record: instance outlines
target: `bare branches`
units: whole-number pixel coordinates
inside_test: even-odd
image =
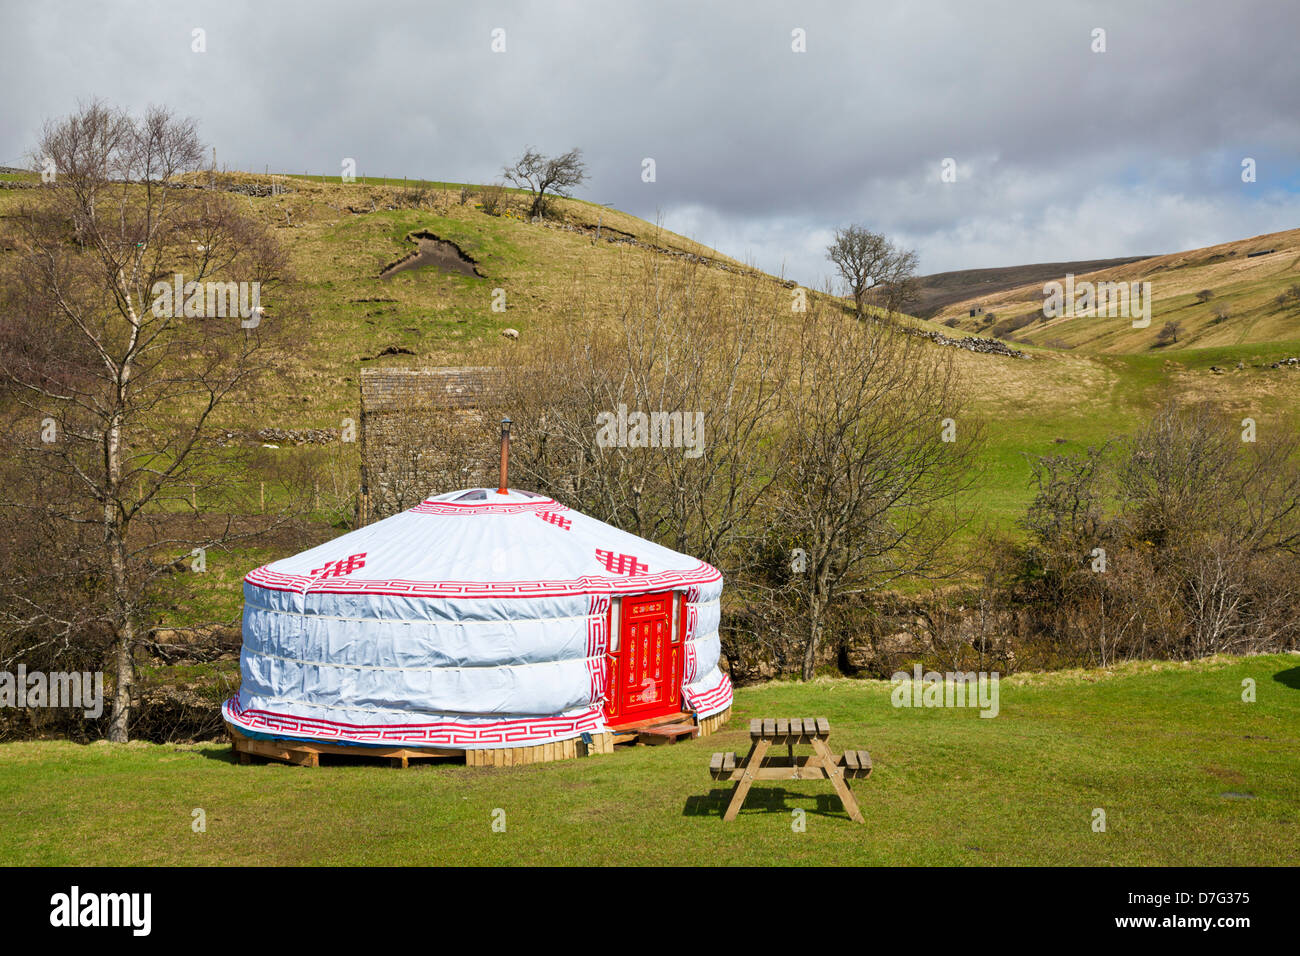
[[[216,410],[249,390],[266,363],[266,345],[284,329],[265,303],[285,299],[283,254],[266,230],[248,218],[224,195],[175,188],[174,175],[197,166],[204,152],[192,122],[153,107],[138,119],[94,101],[72,116],[46,125],[36,152],[55,166],[55,183],[18,212],[19,247],[0,279],[0,392],[19,414],[8,421],[3,435],[6,458],[16,474],[0,502],[4,515],[39,514],[55,529],[41,574],[91,587],[98,600],[70,603],[66,615],[47,611],[45,628],[64,618],[57,632],[73,643],[89,632],[110,634],[116,690],[111,737],[127,739],[135,636],[155,579],[187,541],[213,548],[246,532],[227,515],[223,523],[191,522],[177,503],[195,500],[198,488],[218,490],[238,482],[242,464],[236,455],[211,441]],[[60,598],[28,575],[23,586],[42,601]],[[36,628],[35,610],[14,626]]]
[[[587,168],[582,159],[582,149],[576,148],[555,157],[546,157],[530,147],[515,162],[504,167],[503,174],[506,180],[521,188],[527,188],[534,198],[529,213],[531,219],[544,215],[547,208],[547,193],[556,196],[567,196],[587,178]]]
[[[952,359],[887,323],[844,322],[810,314],[803,323],[796,348],[781,458],[784,466],[775,523],[799,546],[807,568],[793,580],[805,603],[808,629],[803,666],[804,678],[812,676],[827,610],[846,586],[881,588],[903,577],[941,574],[941,557],[962,520],[956,508],[956,495],[970,483],[972,457],[980,439],[977,425],[963,416]],[[945,440],[945,421],[962,424],[961,440]]]
[[[1097,664],[1149,653],[1177,657],[1289,647],[1300,627],[1293,612],[1298,593],[1296,544],[1300,539],[1300,449],[1293,427],[1274,425],[1268,442],[1243,442],[1235,424],[1203,407],[1168,405],[1138,434],[1116,443],[1110,454],[1092,450],[1082,458],[1056,456],[1039,459],[1034,468],[1040,487],[1025,525],[1032,535],[1023,579],[1047,611],[1042,627]]]
[[[917,263],[916,253],[896,246],[883,235],[874,233],[859,225],[852,225],[836,231],[833,242],[827,247],[827,255],[853,296],[856,317],[862,319],[871,298],[889,314],[902,310],[915,296],[914,274]]]
[[[776,586],[781,604],[797,601],[808,677],[830,612],[844,589],[879,589],[902,577],[945,574],[943,555],[961,521],[954,503],[967,482],[979,429],[963,416],[954,368],[946,354],[884,322],[859,323],[825,311],[817,298],[810,311],[791,319],[788,290],[753,280],[717,287],[701,270],[666,267],[649,256],[622,284],[630,291],[616,322],[578,314],[521,356],[502,400],[516,424],[515,468],[536,488],[562,496],[603,519],[714,563],[742,590]],[[652,425],[675,413],[683,423],[698,415],[706,434],[698,456],[684,443],[663,443]],[[777,574],[797,547],[808,563],[798,575]],[[943,421],[961,417],[962,442],[944,441]]]

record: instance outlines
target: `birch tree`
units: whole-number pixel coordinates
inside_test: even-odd
[[[17,212],[0,313],[0,384],[3,388],[6,471],[24,472],[28,479],[6,488],[0,507],[38,517],[49,527],[66,529],[59,542],[75,556],[73,579],[99,595],[91,602],[34,602],[29,588],[8,595],[5,624],[42,640],[76,641],[89,632],[107,633],[113,701],[108,738],[120,742],[129,739],[136,645],[152,584],[185,561],[197,570],[207,551],[243,532],[231,515],[240,490],[234,454],[213,441],[218,410],[237,401],[256,402],[252,387],[268,356],[267,343],[281,324],[267,303],[281,286],[283,257],[268,233],[226,194],[187,186],[176,177],[199,166],[205,153],[193,122],[156,107],[137,118],[95,101],[45,127],[35,151],[37,164],[54,171],[54,182],[37,191]],[[17,492],[18,488],[51,490],[40,497]],[[201,500],[220,515],[200,514]]]

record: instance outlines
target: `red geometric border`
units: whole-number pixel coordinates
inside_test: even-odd
[[[468,502],[464,503],[426,501],[408,510],[408,513],[439,515],[506,514],[517,514],[544,511],[560,512],[571,510],[566,506],[559,504],[550,499],[533,502],[507,503],[494,504],[489,502],[481,503]]]
[[[321,579],[272,571],[265,565],[245,575],[245,582],[264,589],[297,593],[366,594],[426,598],[525,598],[595,594],[635,593],[709,583],[721,579],[721,572],[704,562],[687,571],[665,571],[652,574],[611,578],[584,576],[575,579],[495,582],[383,580]]]
[[[698,622],[698,605],[700,594],[698,586],[692,586],[685,591],[684,598],[686,613],[685,632],[684,639],[686,650],[686,657],[683,678],[683,683],[688,684],[694,682],[698,676],[697,672],[698,658],[694,643]]]
[[[222,709],[226,719],[242,727],[258,732],[325,740],[340,740],[359,743],[401,743],[470,748],[492,744],[522,744],[570,738],[585,732],[598,732],[604,724],[599,710],[593,708],[573,717],[527,717],[468,724],[450,718],[426,723],[366,726],[305,717],[298,717],[262,710],[241,710],[237,696],[225,702]]]
[[[731,702],[733,698],[733,687],[727,674],[723,673],[722,680],[715,688],[705,692],[693,693],[684,690],[687,703],[691,710],[697,714],[723,707]]]
[[[607,667],[607,652],[609,644],[608,621],[611,599],[606,595],[591,595],[589,604],[590,614],[588,621],[587,663],[590,679],[590,700],[593,705],[602,703],[606,697],[608,681]]]

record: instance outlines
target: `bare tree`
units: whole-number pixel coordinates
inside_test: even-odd
[[[804,571],[794,580],[803,602],[806,631],[802,669],[805,680],[813,677],[829,609],[850,589],[873,591],[908,577],[942,576],[946,546],[962,523],[956,497],[972,480],[971,460],[980,438],[980,427],[963,413],[952,356],[887,323],[825,322],[810,312],[792,349],[794,369],[787,387],[787,406],[780,451],[784,469],[773,521],[803,553]]]
[[[1287,649],[1300,631],[1294,612],[1300,581],[1300,468],[1295,467],[1300,444],[1290,423],[1272,423],[1265,441],[1241,442],[1236,424],[1213,414],[1207,406],[1163,408],[1142,431],[1114,444],[1114,464],[1093,450],[1084,458],[1042,458],[1034,465],[1039,488],[1025,524],[1034,538],[1025,553],[1029,564],[1016,576],[1026,589],[1021,606],[1039,617],[1044,636],[1068,656],[1085,650],[1087,659],[1105,665],[1119,658],[1148,656],[1193,657],[1214,653]]]
[[[914,272],[918,260],[914,252],[895,246],[884,235],[874,233],[859,224],[836,230],[833,242],[827,248],[827,255],[852,294],[856,316],[861,320],[868,304],[869,295],[876,289],[882,305],[888,312],[896,312],[915,296]]]
[[[248,531],[234,516],[240,488],[238,453],[213,441],[218,408],[254,397],[249,390],[265,362],[267,340],[282,324],[263,304],[273,288],[283,303],[281,252],[268,234],[221,193],[179,187],[176,176],[198,167],[205,153],[192,123],[157,107],[136,118],[95,102],[46,127],[35,152],[53,163],[57,180],[16,213],[15,251],[2,284],[5,301],[0,324],[0,383],[14,415],[5,423],[5,466],[23,479],[6,487],[0,506],[9,514],[33,515],[58,532],[58,545],[72,553],[57,569],[67,586],[96,600],[34,603],[31,590],[5,594],[6,625],[44,641],[75,642],[101,632],[109,648],[114,694],[109,736],[114,742],[128,739],[136,648],[152,585],[200,549],[217,548]]]
[[[756,512],[779,470],[770,440],[781,401],[782,370],[787,357],[778,320],[789,307],[786,289],[748,277],[720,285],[705,267],[664,262],[662,257],[647,252],[619,285],[628,290],[615,321],[579,314],[518,357],[500,401],[516,423],[512,470],[536,489],[560,495],[603,519],[710,562],[732,575],[753,558]]]
[[[1105,483],[1108,446],[1090,448],[1083,456],[1059,455],[1030,457],[1030,463],[1037,490],[1022,523],[1031,536],[1031,547],[1037,550],[1045,569],[1059,573],[1078,568],[1086,555],[1101,544],[1106,531],[1103,504],[1108,489]]]
[[[504,167],[503,174],[508,181],[519,187],[528,189],[533,197],[529,215],[531,219],[545,214],[548,202],[548,192],[554,196],[567,196],[587,178],[587,168],[582,159],[582,149],[575,148],[556,157],[546,157],[529,146],[518,160]]]

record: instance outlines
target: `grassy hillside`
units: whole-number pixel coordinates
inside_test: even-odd
[[[222,181],[250,192],[268,192],[272,183],[292,190],[279,195],[241,195],[249,210],[274,226],[302,283],[310,318],[295,346],[274,357],[278,370],[252,404],[225,409],[221,424],[233,428],[334,429],[359,414],[359,369],[374,365],[491,364],[508,361],[517,344],[500,336],[509,327],[527,341],[579,313],[609,314],[621,306],[629,280],[650,256],[703,258],[706,273],[721,284],[750,269],[734,259],[625,213],[577,200],[558,201],[561,222],[525,222],[521,195],[503,216],[484,213],[480,186],[466,199],[459,184],[392,180],[347,184],[315,177],[231,174]],[[1228,413],[1257,418],[1262,434],[1300,406],[1300,370],[1268,366],[1300,351],[1300,302],[1280,309],[1275,297],[1300,280],[1300,229],[1102,270],[1087,277],[1152,281],[1156,312],[1150,329],[1134,331],[1127,319],[1071,318],[1033,324],[1013,335],[1026,359],[953,350],[975,417],[986,425],[987,444],[980,480],[968,499],[980,521],[1012,532],[1031,495],[1028,456],[1082,449],[1137,427],[1168,398],[1211,400]],[[275,553],[251,549],[211,557],[203,596],[176,595],[160,624],[237,617],[241,575]],[[411,235],[421,231],[447,239],[476,261],[480,277],[417,268],[381,279],[380,272],[417,249]],[[1035,284],[979,298],[981,305],[1002,317],[1042,308],[1042,285]],[[958,338],[978,331],[963,302],[915,326]],[[1160,326],[1173,317],[1185,326],[1181,340],[1167,348],[1151,348]],[[0,221],[39,190],[0,189]],[[356,470],[356,445],[336,446],[334,468]],[[284,444],[274,454],[289,457],[319,454],[321,450]],[[504,290],[506,311],[492,311],[494,291]],[[1226,305],[1231,317],[1215,324],[1213,309]],[[1214,298],[1198,304],[1195,292],[1211,288]],[[1246,253],[1268,248],[1276,252],[1250,259]],[[956,329],[942,320],[956,314]]]
[[[611,309],[621,301],[622,279],[634,268],[643,247],[654,247],[672,255],[706,257],[723,277],[729,270],[748,271],[741,263],[627,214],[573,199],[556,201],[562,223],[530,224],[518,214],[526,205],[516,193],[514,207],[507,215],[486,215],[481,208],[481,187],[463,204],[459,184],[383,181],[394,185],[322,183],[319,177],[220,175],[221,182],[237,187],[266,188],[275,183],[291,191],[274,196],[242,195],[247,209],[271,225],[288,251],[292,272],[302,282],[311,320],[302,345],[278,357],[278,372],[255,409],[234,409],[223,424],[297,428],[338,427],[341,417],[357,415],[357,373],[362,365],[390,363],[431,365],[483,361],[480,353],[502,346],[501,331],[512,327],[527,336],[579,309]],[[482,278],[450,274],[431,268],[408,271],[381,280],[381,270],[417,249],[408,235],[425,230],[452,242],[478,263]],[[0,221],[12,214],[20,203],[39,198],[39,190],[0,190]],[[494,289],[504,289],[506,312],[492,311]],[[419,188],[426,193],[416,209],[412,193]],[[206,182],[206,172],[189,178]]]
[[[1002,681],[997,718],[982,719],[975,710],[893,708],[887,682],[830,680],[739,689],[732,722],[712,738],[548,765],[492,769],[428,765],[403,770],[356,763],[310,770],[277,765],[237,765],[225,745],[169,746],[33,742],[0,745],[0,865],[236,864],[563,865],[567,864],[746,865],[835,864],[970,865],[1291,865],[1300,851],[1300,657],[1282,655],[1176,664],[1130,664],[1110,671],[1025,675]],[[832,748],[868,748],[876,767],[871,777],[854,783],[867,825],[853,825],[825,782],[759,783],[735,823],[719,819],[728,788],[706,774],[711,751],[746,749],[751,716],[826,715],[832,724]],[[206,833],[190,829],[195,807],[206,812]],[[1242,702],[1242,681],[1255,681],[1257,702]],[[806,832],[793,831],[794,810],[806,811]],[[491,829],[496,810],[505,811],[506,832]],[[1105,811],[1105,833],[1092,829],[1097,808]]]
[[[1029,264],[1017,266],[959,270],[917,277],[919,299],[915,307],[916,314],[923,317],[932,317],[954,304],[971,300],[981,301],[995,294],[1011,289],[1056,278],[1068,272],[1078,275],[1134,262],[1148,257],[1137,256],[1108,259]]]
[[[1300,283],[1300,228],[1153,258],[1086,273],[1075,272],[1076,281],[1151,282],[1152,318],[1150,327],[1136,330],[1127,318],[1090,315],[1063,316],[1042,321],[1045,281],[1063,281],[1066,269],[996,293],[975,295],[942,308],[934,318],[940,322],[955,320],[955,328],[968,331],[984,330],[990,311],[1000,320],[1033,314],[1033,322],[1011,333],[1015,340],[1062,350],[1128,354],[1263,346],[1286,343],[1295,354],[1295,344],[1300,341],[1300,295],[1280,305],[1278,297]],[[1182,328],[1176,343],[1158,346],[1157,336],[1167,322],[1177,322]],[[1249,354],[1228,351],[1221,357],[1234,361]],[[972,317],[968,312],[978,305],[985,313]],[[1202,300],[1197,293],[1208,289],[1212,297]]]

